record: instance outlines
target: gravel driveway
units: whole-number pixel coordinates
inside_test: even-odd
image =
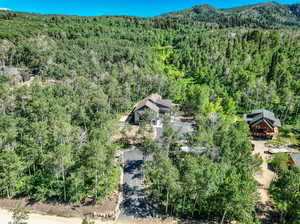
[[[263,152],[268,151],[268,149],[265,145],[266,141],[253,141],[251,142],[255,145],[254,154],[259,154],[263,160],[263,162],[261,166],[261,172],[260,172],[255,175],[255,179],[257,180],[260,185],[258,188],[258,192],[260,193],[261,199],[260,201],[264,204],[270,200],[268,193],[268,190],[273,179],[275,178],[276,174],[271,170],[270,170],[267,162],[269,158],[269,155]]]
[[[145,187],[143,183],[143,170],[144,158],[142,150],[137,149],[130,151],[124,152],[123,156],[124,166],[123,191],[123,202],[121,206],[122,212],[118,220],[130,220],[153,217],[154,215],[159,213],[159,209],[155,207],[153,202],[146,196]],[[185,135],[191,133],[195,130],[193,122],[184,122],[174,119],[172,122],[172,127],[174,130],[179,132],[182,138],[185,138]],[[163,135],[163,124],[160,120],[154,128],[154,139],[160,143],[164,142],[162,138]],[[147,159],[151,160],[153,156],[149,156]]]

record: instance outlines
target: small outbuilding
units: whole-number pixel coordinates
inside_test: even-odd
[[[244,115],[244,119],[248,122],[250,128],[253,136],[263,138],[268,138],[273,139],[278,137],[279,133],[279,128],[281,127],[281,123],[279,119],[276,118],[273,112],[263,109],[259,110],[256,110],[252,111],[252,113]]]

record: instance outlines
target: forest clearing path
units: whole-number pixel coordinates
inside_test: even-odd
[[[257,173],[256,172],[255,178],[258,182],[260,185],[258,189],[258,193],[259,192],[261,197],[260,202],[264,204],[265,204],[270,201],[270,196],[269,198],[268,190],[270,186],[272,181],[275,177],[277,175],[273,171],[269,169],[268,163],[269,155],[264,152],[269,150],[268,149],[265,145],[266,141],[262,141],[258,140],[259,141],[253,141],[251,142],[255,145],[254,154],[259,154],[263,160],[263,162],[261,166],[261,171]]]

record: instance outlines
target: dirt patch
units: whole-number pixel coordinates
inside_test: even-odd
[[[29,214],[29,217],[28,224],[81,224],[81,218],[65,218],[53,216],[46,216],[38,214]],[[6,210],[0,209],[0,223],[2,224],[6,224],[13,220],[11,220],[12,215],[11,212],[10,212]]]
[[[152,138],[154,134],[154,133],[153,129],[151,125],[146,125],[143,130],[140,125],[133,125],[126,123],[120,123],[120,126],[118,131],[116,135],[112,137],[113,141],[118,142],[124,144],[127,148],[131,148],[128,146],[139,144],[143,142],[144,137],[147,137]]]
[[[217,222],[207,222],[194,220],[190,220],[171,218],[162,219],[160,218],[154,218],[152,219],[134,220],[122,221],[118,221],[117,224],[217,224]]]
[[[264,204],[262,203],[257,203],[255,211],[256,213],[256,217],[260,217],[259,218],[262,224],[278,224],[279,222],[279,214],[276,210],[272,204],[273,203],[268,202]]]
[[[265,153],[270,150],[268,149],[270,148],[266,146],[266,141],[252,141],[252,142],[255,146],[253,154],[259,154],[263,161],[260,168],[261,168],[260,172],[256,173],[254,177],[257,181],[259,185],[258,188],[258,192],[260,195],[260,199],[257,204],[256,207],[256,216],[262,223],[267,224],[276,223],[275,221],[278,214],[273,205],[268,191],[272,182],[272,180],[276,177],[276,173],[272,171],[269,167],[268,161],[272,159],[272,155]]]
[[[110,219],[113,213],[118,201],[118,194],[114,194],[103,200],[95,202],[97,203],[92,203],[92,201],[88,202],[84,204],[64,204],[52,202],[46,203],[25,198],[19,199],[0,199],[0,207],[8,210],[16,208],[18,205],[24,207],[32,213],[35,213],[47,215],[53,215],[61,217],[80,217],[89,216],[95,218],[105,218]]]
[[[169,219],[169,220],[153,219],[148,219],[146,220],[138,220],[122,221],[118,221],[117,224],[176,224],[179,223],[175,220]]]
[[[255,179],[257,180],[259,184],[258,191],[260,194],[261,198],[260,202],[264,204],[266,204],[270,199],[268,194],[268,190],[272,181],[276,176],[275,172],[269,169],[268,161],[271,159],[271,155],[264,153],[269,150],[265,145],[266,141],[253,141],[251,142],[255,145],[254,154],[259,154],[263,160],[263,162],[261,166],[261,171],[255,175]]]
[[[27,223],[30,224],[81,224],[82,222],[82,218],[77,217],[71,218],[65,218],[61,217],[44,215],[31,213],[29,215],[29,220],[27,220]],[[6,210],[0,209],[0,223],[2,224],[6,224],[13,220],[11,220],[12,215],[11,212],[10,212]],[[96,220],[92,220],[96,223],[94,224],[115,224],[115,222],[111,221],[105,221],[98,219]]]
[[[82,220],[82,219],[77,217],[75,218],[65,218],[53,216],[49,216],[31,213],[29,216],[28,224],[81,224]],[[95,220],[95,224],[203,224],[203,222],[197,222],[176,220],[176,219],[169,218],[167,219],[153,219],[137,220],[119,221],[115,222],[111,221]],[[0,209],[0,223],[3,224],[7,224],[10,220],[11,222],[11,212],[10,212],[6,210]]]

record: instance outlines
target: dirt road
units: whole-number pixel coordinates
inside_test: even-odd
[[[30,214],[30,219],[28,220],[28,224],[81,224],[81,221],[82,222],[80,218],[65,218],[61,217],[51,216],[36,214]],[[95,224],[171,224],[178,223],[177,220],[173,219],[168,219],[164,220],[158,219],[145,219],[143,220],[118,220],[117,222],[109,221],[101,221],[99,220],[95,221]],[[0,209],[0,223],[3,224],[8,224],[9,221],[11,221],[11,213],[6,210]]]
[[[28,224],[81,224],[81,219],[79,218],[65,218],[53,216],[47,216],[36,214],[29,214],[30,217],[28,221]],[[0,209],[0,223],[3,224],[7,224],[10,220],[11,222],[11,212],[9,212],[6,210]]]
[[[265,146],[266,141],[252,141],[252,142],[255,146],[254,152],[255,154],[259,154],[263,160],[263,162],[261,166],[261,172],[260,172],[255,175],[255,179],[259,182],[260,186],[259,186],[258,190],[261,196],[261,200],[260,201],[264,204],[266,204],[270,199],[268,194],[268,190],[272,181],[276,175],[275,173],[268,168],[268,164],[267,161],[269,157],[269,155],[265,153],[263,153],[269,149]]]

